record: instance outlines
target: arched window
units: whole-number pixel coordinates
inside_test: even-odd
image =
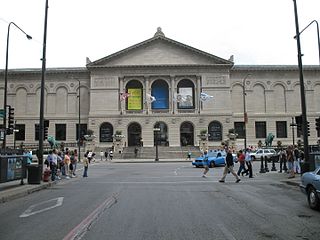
[[[222,124],[220,122],[216,121],[212,121],[209,125],[208,130],[208,135],[209,133],[208,140],[211,141],[222,141]]]
[[[163,80],[157,80],[152,84],[152,88],[151,95],[155,97],[156,99],[157,100],[152,103],[152,109],[168,109],[169,107],[169,88],[167,82],[166,82]]]
[[[110,123],[104,122],[106,123],[102,123],[100,127],[100,142],[112,142],[113,140],[113,127]]]
[[[177,97],[179,99],[178,102],[178,109],[194,109],[195,107],[195,92],[194,85],[192,81],[187,79],[184,79],[179,82],[177,86],[178,90]]]
[[[142,83],[136,80],[132,80],[131,82],[130,80],[126,86],[126,92],[129,93],[129,97],[126,100],[126,109],[129,110],[142,110],[143,108],[143,88]]]

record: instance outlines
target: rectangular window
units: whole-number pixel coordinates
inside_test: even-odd
[[[276,137],[279,138],[285,138],[289,137],[287,135],[287,122],[285,121],[276,121]]]
[[[87,124],[80,124],[80,139],[83,139],[83,136],[86,135],[87,129]],[[76,132],[75,136],[76,134],[76,139],[75,139],[77,142],[78,138],[78,132],[79,124],[76,124]]]
[[[240,139],[244,139],[245,137],[244,122],[234,122],[234,127],[236,134],[238,134],[237,138]]]
[[[55,136],[56,140],[63,141],[67,140],[66,139],[66,124],[55,124]]]
[[[15,140],[20,141],[25,141],[25,124],[15,124]]]
[[[257,121],[259,122],[255,122],[255,128],[256,138],[266,138],[266,134],[267,130],[266,129],[266,122],[264,121]]]

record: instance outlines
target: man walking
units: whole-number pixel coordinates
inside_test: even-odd
[[[229,148],[226,158],[226,163],[223,174],[222,178],[218,181],[224,183],[225,181],[225,179],[229,171],[234,175],[236,179],[236,183],[240,182],[241,180],[234,170],[233,168],[234,166],[233,158],[231,150]]]

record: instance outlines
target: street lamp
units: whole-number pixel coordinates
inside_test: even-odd
[[[246,97],[245,88],[245,82],[248,77],[252,75],[251,74],[247,74],[244,78],[242,82],[243,96],[243,105],[244,121],[244,128],[243,126],[244,133],[244,148],[246,151],[247,147],[246,125],[248,121],[248,118],[246,110],[246,99],[245,95]]]
[[[319,25],[317,21],[315,20],[311,21],[302,31],[300,31],[298,35],[300,35],[305,31],[303,30],[306,30],[312,23],[316,23],[317,29],[317,34],[318,46],[319,62],[320,65],[320,38],[319,29]],[[297,38],[297,34],[295,37],[294,35],[294,39],[295,39]]]
[[[3,122],[3,127],[4,131],[3,138],[3,149],[7,148],[6,147],[6,126],[7,128],[6,122],[6,118],[7,110],[6,112],[7,104],[7,93],[8,75],[8,63],[9,51],[9,47],[10,29],[11,25],[13,25],[26,35],[27,39],[30,40],[33,38],[24,31],[17,25],[13,22],[10,22],[8,25],[7,38],[6,55],[6,59],[5,74],[4,78],[5,82],[4,91],[4,98],[3,109],[4,113]]]
[[[294,4],[294,13],[295,17],[296,33],[297,46],[298,58],[298,67],[299,71],[300,89],[301,101],[302,121],[303,140],[304,142],[304,150],[305,162],[302,171],[303,172],[309,171],[310,165],[309,158],[308,137],[308,133],[306,107],[305,89],[304,86],[302,57],[301,51],[300,36],[299,25],[297,7],[296,0],[293,0]]]
[[[153,129],[154,133],[155,141],[156,150],[156,154],[155,161],[159,161],[158,152],[158,133],[162,130],[159,128],[155,128]]]
[[[78,160],[79,162],[81,158],[79,157],[81,156],[80,153],[80,141],[81,127],[80,108],[81,110],[80,105],[81,101],[80,100],[80,80],[78,79],[76,79],[78,82],[79,93],[78,98]]]

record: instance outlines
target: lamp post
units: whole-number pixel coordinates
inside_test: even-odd
[[[80,97],[80,81],[79,79],[75,79],[78,81],[78,88],[79,92],[78,99],[78,160],[79,162],[81,158],[79,157],[81,156],[80,153],[81,149],[80,151],[80,143],[81,127],[81,121],[80,108],[81,110],[80,105],[81,102]]]
[[[4,113],[3,122],[4,135],[3,140],[3,149],[7,148],[6,147],[6,134],[7,136],[6,129],[7,126],[6,123],[7,117],[6,119],[7,109],[6,111],[7,105],[7,93],[8,75],[8,66],[9,48],[10,30],[11,25],[13,25],[26,35],[27,39],[30,40],[33,38],[24,31],[17,25],[13,22],[10,22],[8,25],[7,36],[6,55],[6,63],[4,75],[5,86],[4,87],[4,98],[3,109]]]
[[[297,7],[296,0],[293,0],[294,4],[294,13],[295,17],[296,33],[297,46],[298,58],[298,65],[299,71],[300,89],[301,100],[302,120],[302,127],[303,135],[304,147],[305,165],[302,170],[302,172],[309,171],[310,165],[309,159],[308,136],[308,130],[307,121],[305,92],[303,75],[303,71],[302,66],[303,68],[301,51],[300,36],[299,25]]]
[[[306,30],[311,24],[316,23],[317,31],[318,48],[319,62],[320,65],[320,38],[319,29],[319,25],[317,21],[315,20],[311,21],[302,31],[300,31],[298,35],[300,35],[305,31],[303,30]],[[295,38],[294,39],[298,38],[297,37],[297,35],[293,37]]]
[[[247,138],[246,129],[246,125],[248,121],[248,118],[246,110],[246,99],[245,95],[246,97],[245,88],[245,82],[248,77],[252,75],[251,74],[247,74],[244,78],[242,82],[243,94],[243,105],[244,121],[244,125],[243,129],[244,131],[244,148],[246,151],[247,145]]]
[[[44,31],[43,42],[43,46],[42,67],[42,75],[41,79],[40,96],[40,109],[39,130],[39,142],[38,161],[42,174],[43,158],[43,150],[44,130],[44,91],[45,85],[46,65],[46,49],[47,29],[47,24],[48,4],[48,0],[46,0],[45,9]]]
[[[154,133],[155,141],[156,150],[156,154],[155,161],[159,161],[158,152],[158,133],[159,133],[161,129],[159,128],[155,128],[153,129]]]

